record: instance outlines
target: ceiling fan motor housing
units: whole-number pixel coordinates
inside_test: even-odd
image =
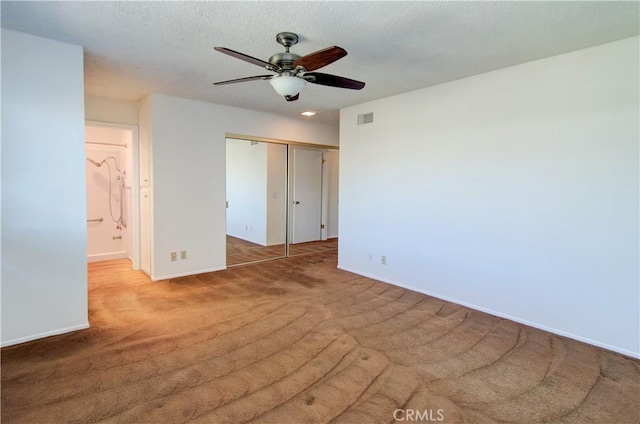
[[[273,65],[280,67],[283,70],[293,70],[293,63],[302,56],[300,56],[289,52],[290,47],[298,43],[299,39],[298,35],[292,32],[281,32],[276,35],[276,41],[287,49],[286,51],[281,53],[277,53],[270,57],[269,62]]]
[[[280,52],[282,53],[277,53],[271,56],[268,62],[279,67],[284,70],[293,70],[293,63],[302,56],[292,53],[288,52]]]

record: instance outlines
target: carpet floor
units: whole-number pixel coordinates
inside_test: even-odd
[[[143,273],[131,271],[127,260],[89,264],[89,319],[92,328],[2,349],[2,423],[241,423],[386,423],[390,422],[495,423],[582,423],[619,424],[640,422],[640,361],[337,269],[336,250],[153,283]]]
[[[284,257],[285,251],[285,245],[264,246],[241,239],[227,235],[226,237],[227,265],[228,266]],[[289,255],[292,256],[311,253],[315,253],[338,248],[338,238],[333,238],[326,240],[294,244],[290,244]]]

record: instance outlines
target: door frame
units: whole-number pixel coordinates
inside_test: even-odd
[[[335,150],[339,150],[339,146],[313,143],[290,140],[255,136],[233,133],[225,133],[225,137],[250,141],[254,141],[288,145],[301,146],[323,149]]]
[[[132,270],[140,270],[140,198],[139,175],[139,138],[137,126],[110,122],[91,120],[85,120],[85,126],[106,127],[123,129],[131,132],[131,151],[130,155],[131,167],[131,188],[132,192],[131,219],[130,223],[131,227],[131,250]]]

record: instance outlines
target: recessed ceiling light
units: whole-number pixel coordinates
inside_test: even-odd
[[[309,111],[305,111],[307,112],[302,112],[301,115],[308,116],[313,116],[317,114],[317,112]]]

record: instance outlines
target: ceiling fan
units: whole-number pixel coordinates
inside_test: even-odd
[[[311,72],[337,61],[348,54],[342,47],[332,46],[304,56],[289,52],[290,47],[296,44],[299,39],[297,34],[290,32],[282,32],[277,34],[276,41],[285,47],[286,51],[272,55],[268,62],[224,47],[214,47],[215,50],[266,69],[277,74],[260,75],[217,82],[213,85],[221,85],[258,80],[269,80],[274,90],[288,101],[298,100],[300,91],[307,82],[321,85],[358,90],[364,87],[366,83],[343,77],[317,72]]]

